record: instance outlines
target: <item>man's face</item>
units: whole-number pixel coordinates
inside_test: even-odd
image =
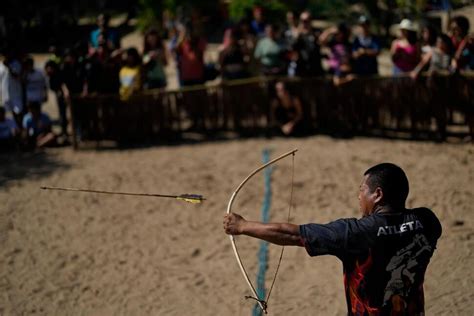
[[[375,192],[372,192],[367,184],[368,175],[366,175],[363,179],[361,184],[360,184],[358,197],[359,199],[360,210],[363,216],[367,216],[371,214],[373,212],[375,204],[375,200],[376,196]]]

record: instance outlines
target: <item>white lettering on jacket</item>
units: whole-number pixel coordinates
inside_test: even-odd
[[[386,226],[382,226],[378,228],[377,236],[386,235],[402,234],[403,233],[416,230],[423,229],[423,226],[420,221],[416,220],[414,221],[407,222],[399,225]]]

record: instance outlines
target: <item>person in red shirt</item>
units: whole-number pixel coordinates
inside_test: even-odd
[[[180,80],[182,86],[203,84],[205,81],[205,76],[204,53],[207,44],[205,40],[194,32],[189,30],[181,32],[176,50],[178,61],[178,68]]]

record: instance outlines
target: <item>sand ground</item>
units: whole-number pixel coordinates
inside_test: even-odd
[[[426,315],[471,315],[474,308],[474,219],[472,213],[474,202],[474,146],[469,144],[445,144],[360,138],[344,140],[315,136],[302,139],[256,139],[128,150],[74,151],[68,148],[58,148],[32,154],[0,155],[0,315],[249,315],[253,303],[242,298],[249,293],[233,255],[229,241],[222,229],[222,220],[230,194],[245,176],[261,163],[262,149],[271,147],[273,157],[296,147],[294,191],[292,223],[327,222],[336,218],[358,216],[357,194],[362,172],[373,164],[383,161],[393,161],[405,168],[411,184],[408,207],[425,206],[432,208],[442,221],[444,232],[426,275]],[[331,257],[310,258],[302,248],[287,248],[269,305],[270,315],[344,315],[346,307],[343,292],[341,263]],[[48,185],[142,192],[171,193],[201,193],[209,199],[202,205],[194,205],[175,200],[44,191],[38,189],[42,185]],[[275,165],[272,180],[273,195],[271,217],[275,221],[285,221],[291,182],[292,159],[286,159]],[[254,177],[239,194],[234,209],[249,219],[259,219],[263,195],[263,174]],[[256,277],[258,242],[247,237],[238,236],[237,243],[252,280]],[[279,247],[271,245],[267,281],[271,280],[279,255]]]

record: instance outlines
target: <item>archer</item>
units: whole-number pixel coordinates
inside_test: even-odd
[[[226,215],[223,222],[225,233],[232,235],[246,235],[264,240],[279,245],[288,245],[304,247],[310,256],[333,255],[342,260],[344,271],[344,283],[349,315],[424,315],[424,303],[423,282],[426,269],[442,231],[440,222],[431,210],[425,208],[405,209],[405,203],[409,190],[408,180],[402,168],[390,163],[383,163],[370,168],[366,171],[359,189],[359,202],[362,218],[339,219],[327,224],[310,224],[298,225],[287,223],[264,223],[245,220],[242,216],[232,213]]]

